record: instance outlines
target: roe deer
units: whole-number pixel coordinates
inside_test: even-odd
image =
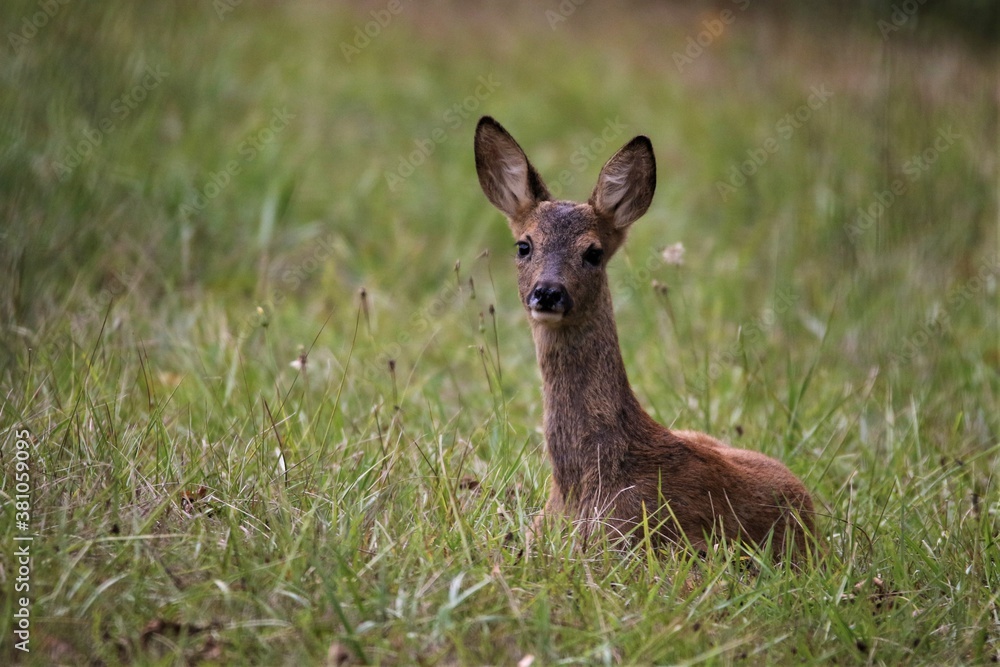
[[[516,260],[520,298],[528,314],[543,382],[544,435],[553,473],[550,496],[536,529],[545,515],[564,515],[578,521],[585,535],[597,521],[618,535],[639,533],[644,525],[653,527],[652,539],[675,542],[683,535],[702,552],[720,535],[764,546],[772,534],[774,558],[780,558],[787,537],[796,552],[805,552],[806,535],[813,529],[813,501],[804,486],[783,464],[760,453],[731,447],[703,433],[664,428],[645,412],[630,387],[620,350],[606,270],[608,261],[624,242],[629,226],[647,211],[655,189],[655,162],[650,139],[637,135],[604,164],[588,203],[556,202],[514,138],[494,118],[482,117],[475,134],[475,161],[480,184],[488,200],[506,216],[516,241]]]

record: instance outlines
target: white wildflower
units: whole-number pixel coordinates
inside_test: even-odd
[[[681,242],[677,242],[663,249],[662,254],[663,261],[669,265],[678,266],[682,266],[684,262],[684,256],[685,248]]]

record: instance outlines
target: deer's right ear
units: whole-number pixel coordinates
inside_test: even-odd
[[[534,207],[538,202],[549,200],[551,196],[544,183],[512,136],[497,122],[488,115],[479,120],[475,136],[475,160],[480,185],[488,200],[513,222],[517,217]]]

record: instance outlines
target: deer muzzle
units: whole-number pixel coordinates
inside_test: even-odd
[[[546,322],[558,322],[572,309],[572,300],[568,292],[562,284],[551,282],[539,282],[534,287],[528,297],[527,304],[532,318],[537,321]]]

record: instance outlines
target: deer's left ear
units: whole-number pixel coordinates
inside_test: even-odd
[[[652,201],[656,183],[656,171],[654,154],[650,140],[644,136],[637,136],[620,149],[603,167],[589,202],[600,216],[610,219],[616,230],[623,230],[645,213]]]

